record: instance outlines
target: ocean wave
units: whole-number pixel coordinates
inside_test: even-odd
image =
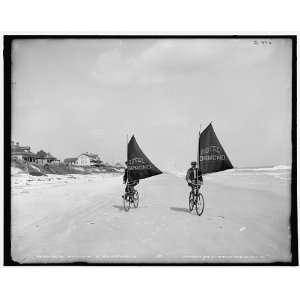
[[[259,176],[266,175],[275,177],[281,179],[286,179],[284,180],[290,179],[291,171],[291,166],[287,165],[278,165],[270,167],[252,168],[235,168],[222,171],[203,175],[203,176],[207,178],[218,176],[251,176],[251,175],[255,176]],[[177,176],[175,177],[184,178],[186,175],[186,171],[174,170],[170,171],[165,172],[168,173]]]
[[[269,167],[253,168],[237,168],[233,170],[238,171],[266,171],[283,170],[287,170],[285,171],[291,170],[291,166],[287,165],[278,165],[276,166]]]

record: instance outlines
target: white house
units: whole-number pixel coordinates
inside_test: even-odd
[[[87,153],[87,152],[78,156],[76,161],[75,164],[75,165],[82,166],[100,166],[101,161],[99,156],[97,154]]]

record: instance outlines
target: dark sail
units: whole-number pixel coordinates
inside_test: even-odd
[[[130,180],[142,179],[145,178],[161,174],[163,173],[147,158],[147,157],[142,151],[136,141],[135,137],[133,135],[128,144],[127,159],[127,164],[128,172]]]
[[[225,170],[234,168],[218,139],[211,124],[209,124],[206,128],[201,134],[199,140],[198,151],[200,168],[203,174],[211,173]]]

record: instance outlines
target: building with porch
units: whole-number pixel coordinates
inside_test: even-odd
[[[14,159],[23,160],[21,161],[36,163],[44,165],[47,164],[56,164],[60,162],[60,160],[55,157],[48,152],[49,153],[47,153],[43,151],[42,150],[37,153],[35,153],[31,152],[31,147],[29,146],[21,146],[18,142],[14,143],[14,141],[11,141],[11,158]]]
[[[51,164],[57,164],[61,161],[55,157],[48,152],[48,153],[41,155],[39,153],[35,155],[38,157],[36,157],[36,161],[37,163],[42,165]]]
[[[77,160],[77,158],[66,158],[65,160],[64,158],[64,163],[69,166],[75,165]]]
[[[19,143],[19,142],[14,143],[14,141],[11,141],[11,158],[13,159],[17,159],[22,160],[28,162],[36,162],[37,157],[36,154],[30,151],[31,148],[28,146],[21,146]]]

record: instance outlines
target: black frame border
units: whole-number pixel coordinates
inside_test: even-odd
[[[4,35],[3,39],[4,77],[4,196],[3,200],[4,204],[4,266],[299,266],[298,249],[298,230],[297,207],[297,35],[192,35],[180,35],[174,34],[166,35],[154,34],[144,35],[135,35],[129,34],[119,35],[75,35]],[[148,262],[126,263],[119,262],[97,263],[76,262],[64,263],[28,263],[22,264],[13,260],[11,256],[11,175],[10,167],[11,157],[10,143],[11,139],[11,67],[12,61],[11,56],[12,42],[17,39],[290,39],[292,42],[292,118],[291,139],[292,143],[291,198],[291,212],[290,219],[291,241],[291,248],[292,258],[291,262],[282,262],[278,261],[269,263],[192,263],[152,263]]]

